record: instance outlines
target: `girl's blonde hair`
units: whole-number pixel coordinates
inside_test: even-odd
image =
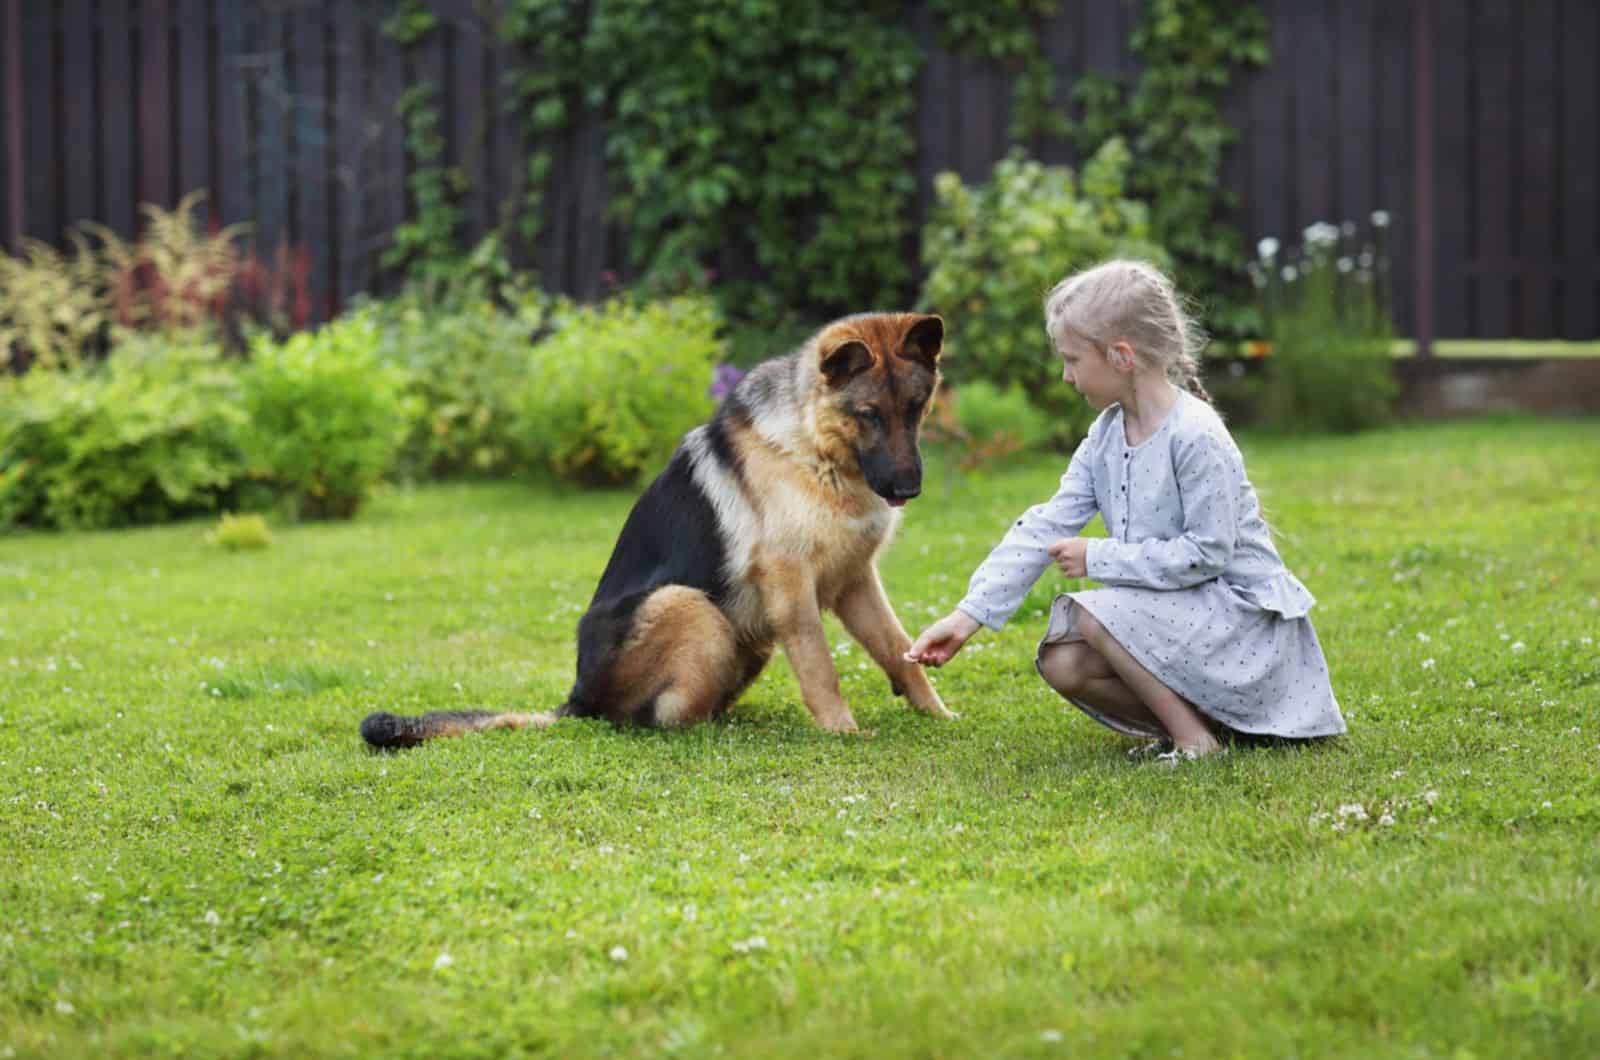
[[[1127,342],[1139,357],[1164,369],[1169,379],[1209,403],[1211,399],[1200,380],[1198,358],[1208,339],[1190,314],[1172,279],[1156,265],[1140,260],[1111,260],[1068,276],[1051,290],[1044,301],[1046,331],[1057,346],[1070,336],[1104,347],[1122,339]]]

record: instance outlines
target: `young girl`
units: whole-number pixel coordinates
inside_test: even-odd
[[[1073,456],[1054,498],[1025,512],[972,576],[967,594],[954,611],[921,633],[905,657],[932,667],[948,662],[981,626],[999,630],[1052,562],[1068,577],[1090,577],[1107,587],[1057,596],[1035,662],[1045,681],[1087,714],[1118,732],[1147,739],[1146,750],[1173,748],[1166,757],[1195,757],[1219,750],[1221,739],[1240,734],[1297,738],[1328,736],[1345,731],[1319,642],[1307,616],[1314,598],[1284,566],[1273,544],[1239,451],[1196,377],[1196,353],[1203,341],[1168,277],[1146,262],[1112,261],[1071,276],[1051,291],[1045,303],[1046,329],[1063,362],[1063,379],[1101,413]],[[1076,536],[1097,512],[1104,516],[1106,539]]]

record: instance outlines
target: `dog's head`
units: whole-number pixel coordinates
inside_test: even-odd
[[[881,313],[849,317],[828,326],[817,337],[816,352],[819,377],[816,418],[817,430],[835,451],[849,450],[869,488],[892,506],[901,506],[921,492],[922,462],[918,446],[920,427],[939,380],[938,366],[945,328],[939,316],[904,313]]]

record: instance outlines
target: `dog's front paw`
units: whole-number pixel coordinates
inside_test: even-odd
[[[847,711],[842,714],[817,719],[819,726],[826,731],[833,733],[846,734],[853,734],[858,733],[859,729],[852,715]]]

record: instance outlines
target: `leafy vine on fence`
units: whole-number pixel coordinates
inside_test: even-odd
[[[915,82],[923,57],[915,36],[903,29],[903,4],[888,0],[843,5],[822,0],[732,0],[712,6],[696,0],[615,0],[587,5],[561,0],[498,0],[496,33],[515,59],[505,77],[510,105],[522,118],[531,151],[514,197],[501,206],[505,234],[530,248],[538,237],[552,142],[589,116],[604,122],[612,218],[629,234],[629,263],[636,278],[678,277],[677,287],[720,273],[722,303],[747,321],[902,302],[912,292]],[[946,46],[1016,71],[1010,139],[1071,138],[1086,155],[1117,134],[1133,147],[1130,192],[1151,204],[1153,236],[1171,250],[1185,286],[1208,300],[1214,328],[1230,336],[1255,330],[1243,280],[1241,237],[1220,220],[1230,201],[1220,182],[1221,151],[1234,137],[1217,104],[1237,70],[1266,61],[1265,21],[1258,4],[1213,0],[1148,0],[1131,38],[1143,70],[1132,86],[1097,75],[1082,79],[1072,95],[1082,118],[1075,125],[1055,95],[1055,73],[1044,55],[1038,30],[1060,0],[1001,0],[985,5],[929,0],[929,9]],[[413,157],[414,218],[399,228],[388,261],[414,272],[461,255],[455,243],[464,177],[445,166],[430,86],[418,83],[400,104]],[[385,30],[402,43],[415,44],[437,26],[424,0],[400,0]]]
[[[1173,255],[1181,286],[1205,301],[1208,325],[1221,337],[1236,338],[1260,334],[1259,312],[1252,306],[1244,271],[1247,256],[1241,234],[1222,218],[1235,199],[1221,181],[1222,153],[1237,136],[1223,117],[1218,102],[1238,72],[1267,62],[1267,23],[1259,3],[1230,0],[1148,0],[1130,39],[1143,69],[1132,87],[1096,74],[1079,81],[1073,95],[1084,110],[1074,139],[1086,153],[1116,134],[1126,137],[1135,155],[1130,174],[1131,194],[1151,204],[1152,237]]]

